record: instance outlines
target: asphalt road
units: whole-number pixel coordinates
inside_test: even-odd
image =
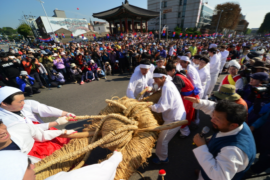
[[[34,95],[31,99],[36,100],[42,103],[70,112],[74,113],[77,115],[97,115],[101,109],[102,109],[106,106],[105,99],[109,99],[115,96],[121,97],[126,94],[126,90],[130,76],[130,75],[121,75],[109,76],[107,80],[102,79],[98,82],[85,83],[84,85],[72,84],[68,84],[59,89],[57,88],[52,88],[52,90],[46,89],[39,94]],[[193,144],[193,136],[201,131],[204,126],[209,126],[211,128],[210,117],[201,112],[200,115],[201,123],[197,129],[191,129],[191,135],[185,139],[179,139],[179,133],[173,138],[169,144],[169,164],[157,165],[152,163],[152,157],[154,157],[155,148],[153,151],[153,155],[149,160],[149,164],[143,168],[139,168],[138,171],[142,173],[145,179],[149,179],[153,180],[160,179],[158,176],[158,171],[162,169],[166,170],[167,174],[165,177],[166,180],[197,180],[196,176],[194,172],[195,169],[199,169],[199,166],[192,151],[195,147]],[[98,160],[105,158],[110,151],[106,149],[96,148],[91,154],[87,162],[89,164],[97,163]],[[80,131],[84,124],[88,123],[85,121],[74,122],[64,126],[58,126],[57,128],[75,129]],[[144,180],[138,173],[134,173],[130,180]],[[46,123],[54,120],[57,118],[42,118]],[[262,180],[266,177],[254,178],[251,180]],[[221,76],[218,81],[220,81],[225,76]],[[207,135],[210,136],[211,132]],[[218,83],[216,87],[218,87]]]

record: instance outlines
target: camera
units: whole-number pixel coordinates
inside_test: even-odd
[[[270,83],[266,84],[264,84],[259,87],[255,87],[253,88],[253,92],[257,94],[268,93],[270,93]]]
[[[26,79],[27,76],[26,75],[22,75],[22,79]]]
[[[218,100],[222,100],[221,99],[217,97],[212,94],[208,99],[209,100],[215,102],[220,101]]]

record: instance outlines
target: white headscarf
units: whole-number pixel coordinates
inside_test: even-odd
[[[0,154],[0,159],[1,159],[0,163],[1,175],[1,179],[6,180],[22,180],[27,169],[28,165],[28,156],[18,151],[1,151]]]
[[[6,86],[1,88],[0,89],[0,103],[8,97],[15,93],[20,92],[22,92],[20,89],[8,86]]]

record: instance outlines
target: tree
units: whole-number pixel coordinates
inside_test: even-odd
[[[10,27],[2,27],[4,28],[0,28],[0,32],[1,34],[10,35],[16,34],[18,32],[16,30]]]
[[[218,13],[212,17],[212,27],[218,27],[218,29],[225,29],[223,28],[234,30],[238,24],[240,17],[240,15],[241,9],[239,4],[228,2],[229,3],[219,4],[217,5],[215,9],[215,11]],[[219,16],[220,17],[220,21],[219,24],[218,26]],[[220,15],[220,13],[222,13],[221,16]]]
[[[270,31],[270,13],[267,13],[265,16],[264,20],[260,27],[258,31],[258,33],[269,33]]]
[[[244,34],[246,35],[250,35],[252,30],[249,28],[248,27]]]
[[[30,27],[30,26],[25,23],[22,23],[17,29],[18,33],[25,37],[26,38],[28,37],[26,36],[32,35],[32,31]]]

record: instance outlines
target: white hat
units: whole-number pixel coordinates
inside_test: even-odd
[[[77,65],[75,63],[71,63],[70,67],[73,68]]]
[[[29,74],[25,71],[21,71],[20,74],[20,76],[28,75]]]
[[[92,60],[89,62],[94,64],[95,63],[94,60]]]
[[[55,53],[51,56],[59,56],[57,55],[59,54]]]
[[[8,151],[1,151],[0,156],[1,161],[0,162],[1,175],[1,179],[10,180],[16,180],[23,179],[28,166],[28,156],[25,154],[18,151],[10,151],[6,150]]]
[[[156,45],[156,43],[153,43],[153,45]]]
[[[10,96],[18,92],[22,92],[20,89],[8,86],[6,86],[1,88],[0,89],[0,103],[3,103],[1,102]]]
[[[114,62],[119,63],[119,61],[117,60]]]
[[[229,63],[228,67],[229,65],[229,67],[232,66],[236,67],[238,70],[242,67],[241,66],[236,60],[231,60]]]
[[[180,59],[187,62],[191,63],[190,59],[188,58],[190,57],[185,56],[181,56],[181,58]]]
[[[61,52],[61,55],[65,55],[65,53],[63,52]]]

